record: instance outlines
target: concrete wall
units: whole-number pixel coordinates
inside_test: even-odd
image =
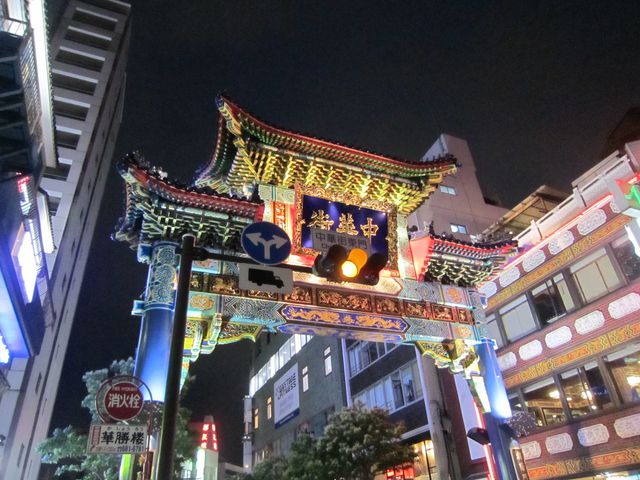
[[[450,224],[454,223],[466,226],[468,234],[453,233],[456,237],[462,240],[471,240],[470,235],[476,234],[482,231],[507,212],[507,209],[486,203],[484,196],[476,175],[476,167],[468,145],[465,140],[446,134],[442,134],[426,153],[422,160],[449,153],[456,157],[460,165],[456,174],[445,177],[442,185],[454,188],[456,195],[448,194],[439,189],[415,212],[409,216],[408,223],[409,227],[415,225],[421,230],[425,229],[428,224],[433,221],[436,234],[452,233]]]

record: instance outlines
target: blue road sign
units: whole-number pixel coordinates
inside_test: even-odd
[[[285,261],[291,253],[291,242],[287,233],[282,229],[276,225],[270,222],[258,222],[250,225],[245,228],[242,234],[241,241],[244,251],[254,260],[262,264],[271,265],[279,264]]]

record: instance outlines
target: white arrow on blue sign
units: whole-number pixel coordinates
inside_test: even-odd
[[[276,265],[282,263],[287,259],[291,252],[291,242],[287,233],[282,229],[276,225],[270,222],[257,222],[246,227],[243,231],[241,239],[241,243],[244,250],[252,259],[262,264],[271,265]]]

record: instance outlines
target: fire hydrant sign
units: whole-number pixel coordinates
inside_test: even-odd
[[[96,405],[97,411],[100,416],[105,422],[122,421],[126,421],[131,420],[138,416],[144,407],[144,402],[142,393],[135,377],[121,376],[106,380],[100,387],[96,395]]]
[[[100,454],[123,454],[127,453],[138,454],[145,452],[147,443],[147,425],[135,425],[113,424],[98,425],[94,424],[90,428],[87,445],[87,453]]]

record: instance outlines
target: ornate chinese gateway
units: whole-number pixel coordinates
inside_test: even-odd
[[[169,335],[175,291],[177,261],[176,246],[183,233],[194,233],[198,246],[219,254],[244,256],[239,241],[243,228],[256,221],[270,221],[283,228],[293,240],[293,252],[287,264],[310,267],[322,246],[342,242],[347,248],[358,247],[387,254],[389,260],[377,286],[334,282],[295,270],[293,292],[285,295],[239,289],[237,262],[220,260],[195,261],[191,278],[187,335],[184,346],[183,376],[187,373],[189,363],[220,345],[244,339],[255,339],[263,331],[339,336],[374,341],[415,344],[439,364],[455,371],[474,369],[477,362],[472,346],[480,341],[474,322],[482,310],[480,298],[472,286],[486,278],[516,250],[514,243],[470,244],[432,234],[409,240],[406,216],[424,203],[446,175],[456,172],[456,159],[448,155],[422,162],[403,161],[282,130],[259,120],[222,96],[218,98],[219,120],[215,153],[190,186],[168,181],[164,172],[149,165],[137,154],[128,155],[118,166],[126,185],[126,211],[114,237],[136,248],[139,261],[150,264],[145,300],[135,302],[134,313],[143,316],[141,339],[145,342],[138,354],[136,373],[147,382],[157,398],[163,398]]]

